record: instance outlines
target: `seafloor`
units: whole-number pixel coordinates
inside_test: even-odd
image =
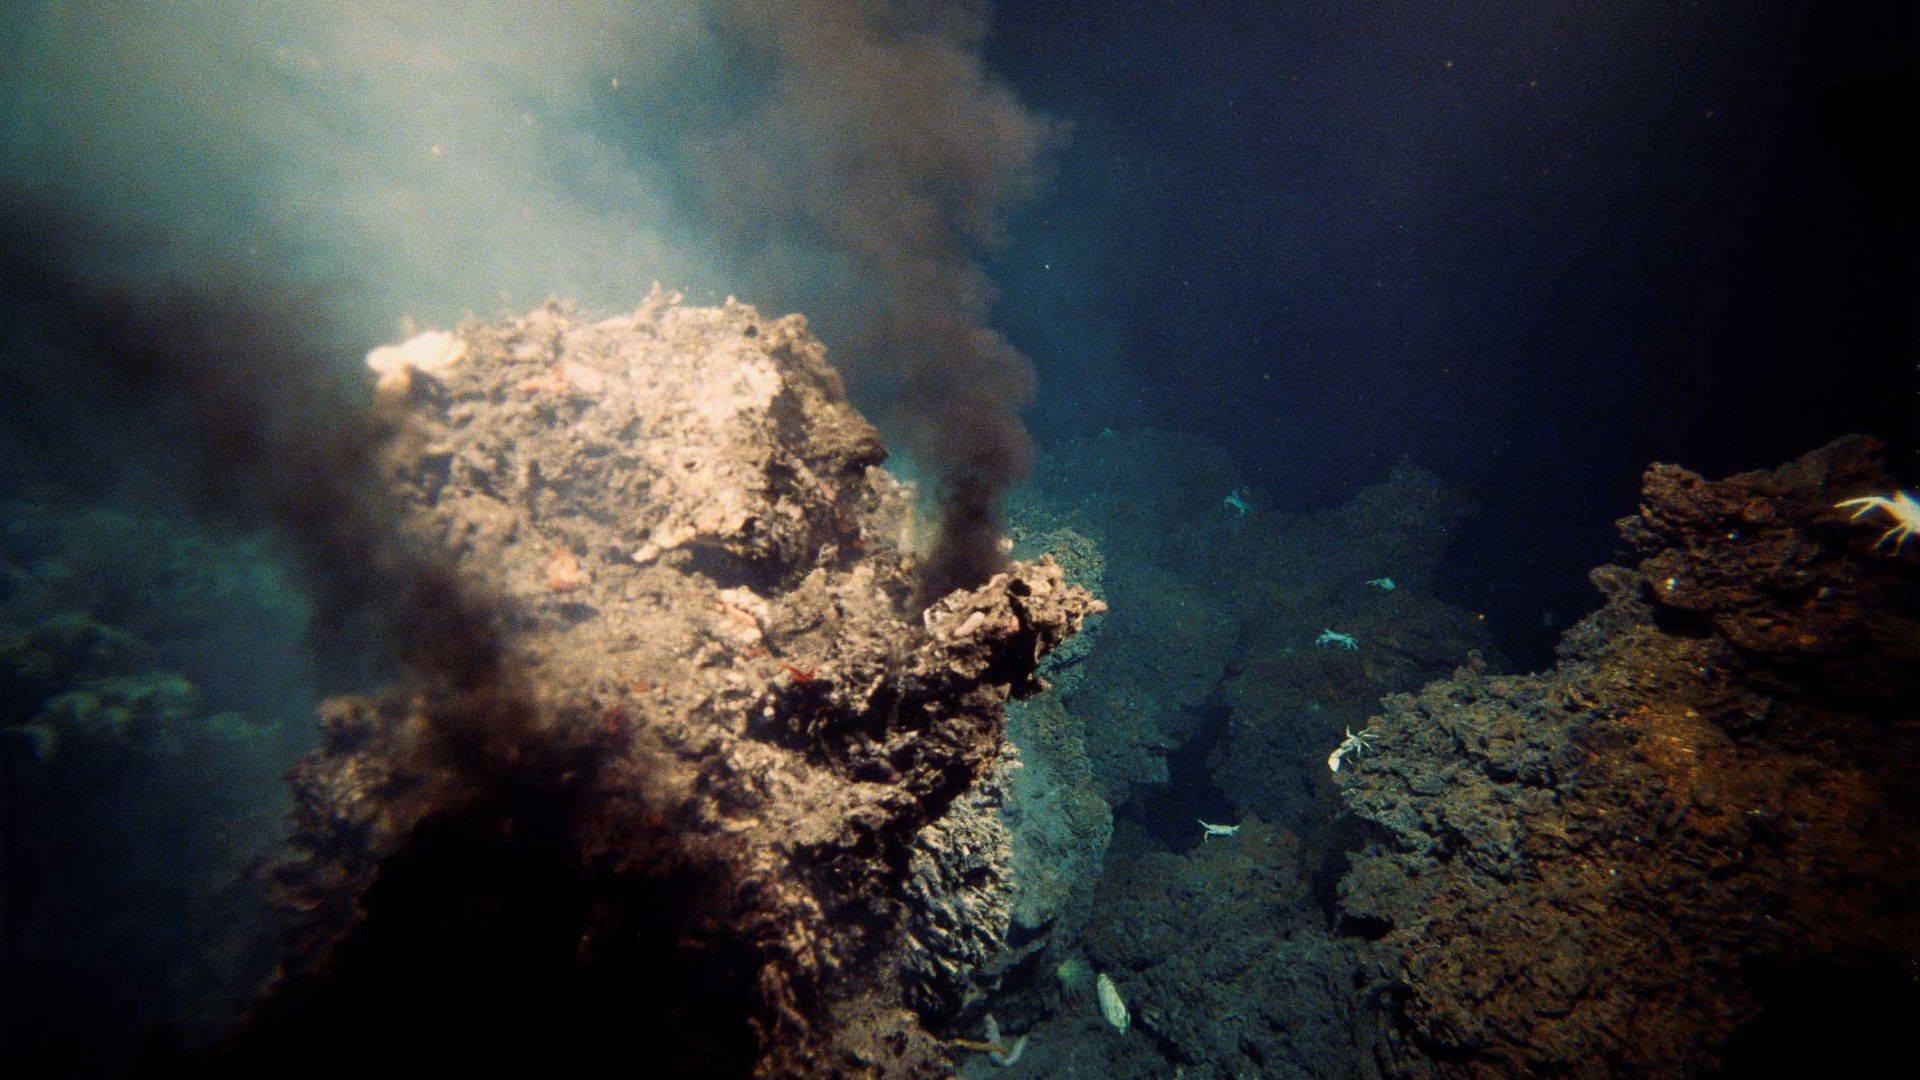
[[[1920,560],[1834,504],[1895,489],[1872,439],[1847,437],[1776,470],[1711,481],[1671,465],[1651,468],[1614,564],[1592,571],[1604,603],[1566,632],[1552,670],[1507,675],[1477,614],[1445,599],[1441,565],[1464,504],[1433,475],[1406,463],[1341,507],[1304,515],[1265,508],[1216,446],[1164,431],[1111,432],[1051,449],[1010,509],[1011,562],[981,587],[916,603],[916,504],[801,318],[686,305],[658,291],[632,315],[595,321],[557,303],[382,358],[383,480],[397,543],[379,557],[411,620],[376,686],[319,703],[316,745],[304,703],[249,698],[273,664],[299,685],[303,603],[260,541],[46,502],[7,507],[0,645],[8,834],[7,985],[23,1059],[113,1064],[245,1074],[626,1064],[648,1076],[1681,1076],[1866,1060],[1912,1011],[1920,943]],[[92,1033],[60,1020],[117,1002],[124,1011]],[[118,965],[136,974],[111,992],[76,976]]]

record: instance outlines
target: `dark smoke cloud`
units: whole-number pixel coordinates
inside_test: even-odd
[[[1052,132],[983,69],[984,7],[937,3],[581,0],[530,10],[517,0],[448,5],[391,0],[208,0],[180,6],[77,0],[0,11],[0,301],[0,463],[34,462],[43,478],[100,494],[135,472],[197,515],[279,536],[312,593],[323,653],[374,652],[404,676],[430,721],[419,753],[448,786],[428,797],[444,829],[486,839],[539,808],[563,818],[562,757],[517,674],[496,601],[402,538],[380,451],[391,432],[369,405],[363,355],[413,315],[444,327],[468,311],[526,307],[553,292],[602,308],[631,305],[652,280],[741,292],[776,281],[804,283],[775,296],[804,310],[837,304],[854,336],[835,352],[889,376],[910,448],[938,477],[944,527],[928,566],[927,595],[982,579],[998,564],[999,498],[1025,467],[1029,448],[1017,414],[1033,390],[1028,363],[988,325],[995,292],[978,258],[1025,195]],[[419,925],[431,927],[461,891],[430,881],[443,864],[421,855],[416,875],[389,878],[387,903],[418,899]],[[556,821],[542,850],[563,876],[565,820]],[[751,61],[737,74],[707,72],[745,47]],[[484,870],[496,849],[477,841],[467,849]]]
[[[771,73],[763,106],[712,149],[712,195],[733,227],[778,237],[807,232],[848,259],[861,280],[875,287],[856,347],[838,355],[885,366],[897,394],[894,417],[921,464],[937,475],[942,531],[928,561],[922,590],[928,598],[983,580],[1001,563],[999,500],[1027,469],[1031,448],[1019,414],[1033,394],[1033,372],[1027,360],[989,324],[995,293],[979,254],[999,240],[1007,212],[1033,191],[1043,151],[1058,132],[987,72],[981,59],[987,24],[985,4],[889,2],[885,0],[715,0],[723,22]]]
[[[306,952],[297,917],[283,980],[251,1005],[246,1021],[214,1046],[182,1049],[164,1041],[145,1047],[152,1075],[336,1075],[371,1061],[431,1059],[441,1069],[499,1071],[515,1052],[548,1064],[624,1053],[647,1067],[672,1035],[654,1030],[668,1003],[705,975],[672,953],[679,935],[662,932],[615,980],[585,976],[576,960],[589,871],[577,861],[577,793],[599,763],[595,743],[548,725],[501,620],[502,602],[402,533],[403,506],[390,485],[388,446],[397,433],[367,393],[368,373],[331,362],[344,347],[325,295],[200,263],[191,281],[105,273],[136,234],[30,199],[0,197],[0,309],[9,332],[0,357],[0,420],[28,422],[37,453],[85,458],[84,471],[138,472],[192,516],[277,535],[317,604],[316,626],[335,647],[378,647],[412,717],[393,743],[406,784],[374,796],[411,827],[382,861],[377,883],[355,899],[364,918],[323,961]],[[648,885],[636,922],[710,911],[704,877]],[[715,1022],[737,1057],[748,1049],[743,996]],[[139,812],[164,816],[172,808],[143,793]],[[110,993],[88,1012],[106,1016],[126,1002]],[[88,414],[112,417],[110,427],[84,426]],[[97,1025],[101,1038],[117,1037],[111,1019]]]
[[[1036,181],[1036,166],[1055,131],[985,70],[986,4],[967,0],[566,0],[532,18],[517,0],[448,5],[402,0],[206,0],[186,6],[75,0],[8,8],[0,22],[10,61],[0,80],[0,173],[166,231],[175,266],[213,259],[282,279],[327,281],[336,321],[353,334],[335,365],[403,335],[403,316],[446,326],[466,312],[523,308],[555,293],[601,309],[628,307],[657,279],[717,300],[722,292],[815,315],[859,386],[878,392],[911,455],[936,478],[945,524],[927,576],[929,594],[983,577],[997,562],[998,500],[1029,456],[1019,412],[1033,392],[1029,365],[989,324],[994,290],[978,259]]]
[[[294,551],[321,608],[316,624],[337,642],[379,642],[431,684],[473,688],[499,675],[488,600],[450,590],[433,561],[400,545],[375,456],[385,433],[366,408],[361,356],[413,314],[438,322],[559,291],[597,304],[630,304],[649,281],[768,284],[767,267],[801,285],[776,299],[855,312],[837,355],[887,375],[910,450],[936,476],[944,523],[925,578],[928,596],[980,580],[998,565],[999,498],[1025,468],[1030,448],[1017,413],[1033,392],[1030,365],[988,324],[995,295],[978,255],[997,241],[1007,211],[1030,193],[1053,130],[984,69],[985,5],[908,0],[573,0],[530,22],[522,3],[482,0],[449,17],[444,5],[376,0],[212,0],[188,6],[76,2],[9,8],[0,20],[10,62],[0,78],[0,190],[4,199],[4,301],[15,321],[0,372],[6,420],[0,462],[36,460],[91,461],[105,476],[138,459],[203,514],[276,531]]]
[[[343,347],[326,297],[312,289],[201,264],[192,281],[113,275],[114,254],[159,245],[149,232],[85,217],[33,197],[0,196],[0,305],[10,328],[0,367],[8,427],[29,432],[33,455],[53,461],[44,480],[76,487],[132,479],[194,515],[244,529],[269,529],[287,551],[316,605],[315,640],[322,655],[397,664],[440,707],[429,753],[456,758],[506,754],[528,734],[532,713],[504,661],[494,602],[461,582],[439,558],[407,542],[396,528],[401,515],[381,467],[390,428],[369,405],[365,378],[334,362]]]

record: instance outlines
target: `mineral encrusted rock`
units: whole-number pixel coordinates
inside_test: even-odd
[[[1872,545],[1881,530],[1850,522],[1834,502],[1893,489],[1871,439],[1846,438],[1779,469],[1711,481],[1670,465],[1650,469],[1640,512],[1619,523],[1635,562],[1594,571],[1606,605],[1567,633],[1554,671],[1500,678],[1474,668],[1387,701],[1370,750],[1337,778],[1349,807],[1389,835],[1357,859],[1340,887],[1343,929],[1378,941],[1393,1044],[1380,1063],[1397,1075],[1574,1076],[1843,1073],[1896,1041],[1916,998],[1911,976],[1920,934],[1920,558]]]
[[[462,327],[464,357],[435,371],[383,376],[383,397],[401,420],[392,466],[410,531],[496,608],[508,691],[525,701],[518,739],[499,747],[459,730],[463,709],[502,687],[461,688],[450,709],[402,686],[377,699],[336,699],[325,708],[326,746],[295,769],[298,857],[279,872],[297,927],[281,984],[258,1012],[253,1045],[264,1047],[325,1026],[328,1039],[426,1041],[477,1030],[548,1067],[612,1054],[652,1075],[940,1075],[950,1067],[938,1025],[979,991],[971,982],[1006,930],[1006,833],[990,812],[1006,755],[1005,704],[1041,688],[1036,666],[1101,605],[1043,559],[914,611],[909,494],[879,467],[885,453],[798,316],[767,320],[745,305],[691,309],[657,291],[634,315],[594,323],[555,303],[509,322]]]

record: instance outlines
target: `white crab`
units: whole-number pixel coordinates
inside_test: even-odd
[[[1215,836],[1231,836],[1237,834],[1241,827],[1239,824],[1229,825],[1215,824],[1197,819],[1203,827],[1203,843]]]
[[[1894,521],[1894,525],[1875,542],[1876,549],[1890,538],[1897,537],[1895,551],[1899,552],[1906,539],[1920,530],[1920,501],[1916,501],[1913,495],[1905,491],[1896,491],[1887,496],[1875,495],[1846,500],[1836,504],[1836,508],[1858,507],[1850,520],[1856,520],[1866,513],[1876,508],[1884,510]]]
[[[1315,646],[1323,648],[1330,646],[1336,646],[1349,651],[1357,650],[1359,646],[1355,636],[1325,629],[1314,641]]]
[[[1343,756],[1370,748],[1374,734],[1364,730],[1360,733],[1353,733],[1349,727],[1345,733],[1345,738],[1327,759],[1330,770],[1339,772]]]

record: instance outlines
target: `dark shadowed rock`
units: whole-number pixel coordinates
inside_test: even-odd
[[[1340,890],[1343,928],[1388,946],[1387,978],[1398,985],[1391,1066],[1402,1075],[1694,1075],[1722,1069],[1737,1073],[1843,1072],[1893,1048],[1916,1002],[1911,963],[1920,948],[1920,554],[1873,546],[1887,522],[1851,522],[1836,501],[1893,490],[1871,439],[1846,438],[1779,469],[1711,481],[1670,465],[1650,469],[1640,512],[1620,523],[1635,563],[1593,572],[1607,605],[1569,631],[1552,672],[1500,678],[1470,667],[1413,695],[1395,695],[1372,725],[1373,746],[1340,775],[1347,805],[1390,835],[1356,859]]]

